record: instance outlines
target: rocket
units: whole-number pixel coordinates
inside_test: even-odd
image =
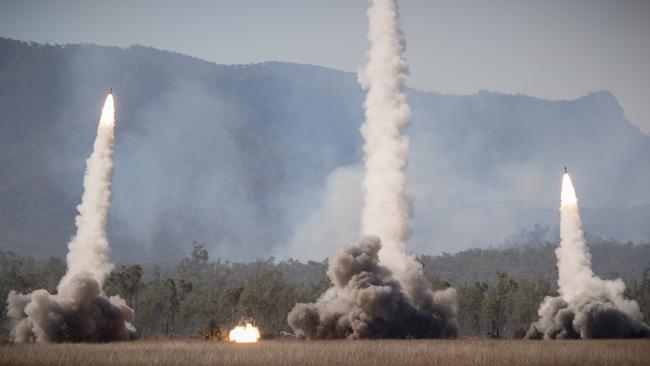
[[[564,169],[564,173],[567,174],[568,174],[567,168],[565,165]]]

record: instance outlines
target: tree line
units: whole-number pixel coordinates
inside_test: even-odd
[[[313,302],[331,285],[326,273],[328,265],[327,260],[302,262],[293,259],[278,261],[273,258],[246,263],[211,260],[205,247],[195,242],[190,254],[175,264],[131,265],[117,265],[103,287],[107,295],[120,294],[136,311],[136,327],[142,338],[174,337],[190,337],[207,328],[229,329],[243,317],[253,318],[263,337],[272,338],[289,329],[285,318],[296,302]],[[509,273],[507,267],[473,281],[465,281],[466,275],[442,277],[434,264],[449,254],[437,257],[419,256],[427,277],[434,288],[456,287],[458,294],[458,318],[462,337],[476,337],[521,338],[531,323],[537,319],[537,309],[545,295],[557,295],[554,276],[523,276]],[[65,261],[55,257],[39,260],[0,250],[0,295],[4,300],[11,289],[26,293],[41,288],[54,292],[59,280],[65,272]],[[638,301],[644,314],[650,314],[650,265],[635,278],[625,278],[628,287],[626,295]],[[6,340],[9,333],[9,326],[4,306],[0,320],[3,324],[1,336]],[[468,260],[465,253],[458,253],[468,261],[459,270],[482,264],[479,259]],[[539,248],[520,248],[516,249],[533,256]],[[490,249],[503,254],[507,256],[511,249]]]

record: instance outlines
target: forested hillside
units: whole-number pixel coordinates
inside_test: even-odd
[[[422,255],[418,257],[427,272],[435,273],[439,278],[449,281],[452,285],[480,281],[491,277],[498,271],[508,273],[516,277],[532,279],[542,278],[553,282],[557,280],[556,258],[555,251],[558,243],[545,243],[540,245],[494,249],[471,249],[454,254],[445,254],[437,256]],[[602,278],[638,278],[646,268],[650,267],[650,244],[637,245],[629,243],[624,244],[613,241],[598,241],[590,244],[589,249],[592,256],[592,264],[594,272]]]

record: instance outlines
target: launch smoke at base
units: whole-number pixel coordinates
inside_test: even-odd
[[[415,307],[406,296],[399,281],[394,277],[389,269],[379,263],[380,240],[375,237],[364,237],[357,243],[345,246],[333,259],[328,271],[329,278],[335,285],[325,292],[316,303],[306,304],[297,304],[288,316],[288,322],[296,334],[311,339],[325,339],[346,338],[351,339],[374,338],[448,338],[458,336],[458,331],[454,316],[456,291],[451,288],[437,293],[435,309]]]

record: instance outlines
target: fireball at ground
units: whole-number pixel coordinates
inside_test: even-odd
[[[231,342],[240,343],[254,343],[258,341],[260,337],[259,329],[250,323],[246,322],[245,324],[239,325],[233,328],[229,333],[228,338]]]

